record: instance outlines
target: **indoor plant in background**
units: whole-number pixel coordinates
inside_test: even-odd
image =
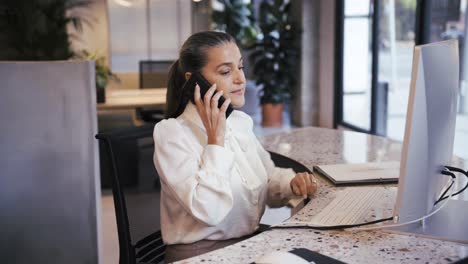
[[[259,113],[258,100],[258,89],[253,80],[251,68],[249,62],[246,58],[248,58],[250,52],[249,48],[255,43],[258,32],[258,29],[255,22],[253,8],[250,0],[217,0],[212,2],[212,13],[211,17],[212,21],[212,29],[226,32],[234,37],[240,49],[243,59],[244,72],[246,77],[245,105],[240,109],[249,115],[255,116]]]
[[[92,2],[87,0],[4,0],[1,5],[2,9],[8,10],[8,16],[0,16],[0,41],[1,45],[0,56],[0,60],[34,61],[51,60],[67,60],[72,58],[75,54],[71,47],[70,39],[79,37],[68,33],[67,29],[68,25],[72,25],[78,33],[82,33],[82,23],[90,23],[82,14],[83,9],[88,7]]]
[[[112,74],[106,65],[104,57],[84,51],[78,53],[72,50],[71,40],[80,40],[79,36],[67,31],[71,25],[77,33],[82,33],[83,29],[83,23],[92,24],[83,14],[93,1],[85,0],[5,0],[0,6],[9,11],[7,16],[0,16],[0,60],[32,61],[82,59],[95,60],[96,85],[97,97],[98,102],[104,102],[104,89],[109,79],[118,80],[116,76]]]
[[[253,64],[253,72],[256,79],[256,84],[260,86],[260,103],[262,106],[262,126],[273,126],[277,127],[282,125],[282,114],[284,103],[288,103],[294,94],[296,79],[298,79],[299,54],[297,40],[299,35],[293,22],[290,12],[290,0],[263,0],[260,6],[258,24],[261,32],[258,36],[257,41],[253,46],[253,50],[249,58]]]
[[[213,7],[212,15],[213,29],[223,31],[234,37],[241,48],[249,48],[256,40],[257,33],[251,2],[244,0],[215,0],[212,5]]]
[[[116,75],[112,73],[109,67],[107,66],[105,57],[99,55],[95,52],[91,53],[86,50],[82,50],[80,54],[77,55],[77,59],[94,60],[95,62],[95,77],[97,97],[97,103],[101,103],[105,102],[105,89],[109,81],[110,80],[115,81],[120,83],[120,79]]]

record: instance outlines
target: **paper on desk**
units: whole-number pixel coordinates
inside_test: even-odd
[[[388,161],[386,162],[374,162],[370,163],[348,164],[320,165],[314,166],[314,170],[327,177],[333,182],[337,184],[343,183],[364,182],[396,181],[399,177],[399,168],[400,162],[392,161]]]

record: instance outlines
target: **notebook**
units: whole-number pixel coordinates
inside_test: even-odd
[[[358,184],[381,183],[398,183],[400,162],[394,161],[387,161],[385,162],[359,163],[360,164],[345,164],[323,165],[317,165],[313,167],[314,171],[327,178],[335,185],[349,185]]]

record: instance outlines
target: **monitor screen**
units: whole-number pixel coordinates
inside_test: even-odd
[[[167,86],[168,76],[169,70],[174,61],[151,61],[148,60],[144,61],[139,61],[139,76],[140,88],[144,89],[145,88],[166,88]]]

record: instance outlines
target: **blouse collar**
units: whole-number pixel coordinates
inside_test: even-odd
[[[226,125],[225,138],[227,139],[234,136],[243,150],[246,151],[249,144],[249,139],[248,135],[242,132],[241,129],[234,129],[235,119],[238,118],[235,110],[231,115],[226,121]],[[191,123],[198,127],[204,131],[207,131],[198,113],[195,105],[191,102],[189,102],[180,117],[186,121]]]
[[[189,101],[185,108],[184,112],[181,114],[181,118],[182,118],[187,121],[194,124],[195,125],[200,128],[204,131],[206,131],[205,127],[197,111],[196,107],[193,103]]]

